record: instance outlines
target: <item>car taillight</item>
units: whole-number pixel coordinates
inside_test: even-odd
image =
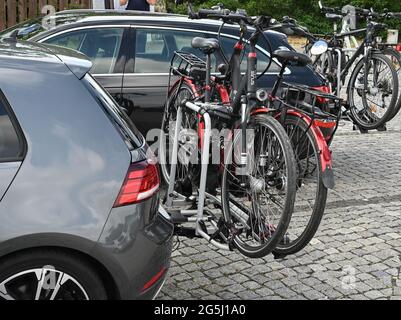
[[[331,93],[330,87],[328,86],[320,86],[318,87],[313,87],[312,89],[325,93]],[[320,103],[327,103],[328,101],[328,100],[322,97],[317,97],[317,101]]]
[[[160,184],[160,180],[157,166],[151,161],[144,161],[137,163],[131,164],[124,182],[119,194],[114,204],[114,207],[119,207],[136,203],[143,201],[150,198],[158,191]]]

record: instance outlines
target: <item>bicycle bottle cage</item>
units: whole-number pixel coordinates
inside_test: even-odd
[[[206,77],[206,62],[197,56],[191,53],[181,52],[176,51],[173,57],[170,68],[174,75],[181,76],[185,76],[189,77],[195,81],[196,83],[205,81]]]

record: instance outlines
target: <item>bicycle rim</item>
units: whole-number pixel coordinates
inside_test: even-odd
[[[296,187],[295,160],[291,144],[284,130],[276,120],[265,115],[259,115],[252,118],[247,128],[253,130],[254,134],[247,134],[247,167],[245,172],[241,172],[240,164],[241,147],[239,143],[240,139],[239,133],[234,136],[233,142],[227,152],[222,181],[222,197],[223,213],[226,221],[238,231],[233,238],[234,243],[240,252],[247,256],[257,258],[263,257],[272,251],[283,236],[288,226],[292,214],[295,197]]]
[[[387,56],[391,62],[397,73],[398,83],[399,87],[401,83],[401,55],[398,51],[393,48],[386,48],[383,50],[383,54]],[[394,111],[389,120],[390,120],[395,117],[401,108],[401,90],[399,89],[398,95],[398,99]]]
[[[294,209],[290,223],[285,236],[279,243],[274,252],[280,255],[287,255],[297,253],[308,244],[317,231],[320,223],[323,216],[327,197],[327,189],[324,185],[322,179],[322,169],[320,155],[316,138],[312,131],[304,120],[295,116],[287,115],[284,125],[293,147],[297,165],[297,193],[295,201]]]
[[[194,100],[194,94],[190,87],[184,83],[173,91],[167,101],[165,113],[163,117],[161,133],[162,137],[159,150],[160,151],[161,167],[162,174],[165,182],[168,184],[170,180],[170,174],[171,152],[174,138],[177,113],[178,108],[181,102],[185,99],[190,100]],[[190,179],[194,172],[196,165],[198,149],[198,138],[196,131],[197,120],[195,113],[183,108],[182,113],[181,128],[179,136],[179,144],[176,174],[176,181],[182,181]]]
[[[350,106],[353,119],[360,127],[367,129],[375,129],[381,126],[387,122],[393,113],[395,108],[398,97],[398,80],[396,72],[389,59],[382,55],[374,55],[368,62],[368,68],[367,77],[365,76],[364,61],[361,61],[355,68],[350,82],[349,95]],[[367,81],[367,91],[364,90],[364,82]]]

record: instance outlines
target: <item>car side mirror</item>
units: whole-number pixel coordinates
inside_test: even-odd
[[[310,51],[312,55],[317,56],[318,56],[328,51],[328,45],[326,41],[320,40],[319,40],[312,46],[311,51]]]

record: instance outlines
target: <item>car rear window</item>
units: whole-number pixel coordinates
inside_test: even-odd
[[[17,161],[22,160],[24,152],[24,141],[15,120],[11,114],[11,109],[3,93],[0,90],[0,162]]]
[[[126,114],[119,106],[116,101],[112,98],[110,94],[106,92],[96,80],[91,76],[88,73],[83,80],[92,94],[106,113],[110,119],[116,127],[126,143],[129,149],[132,150],[140,147],[144,143],[144,139],[136,128],[132,121]]]

